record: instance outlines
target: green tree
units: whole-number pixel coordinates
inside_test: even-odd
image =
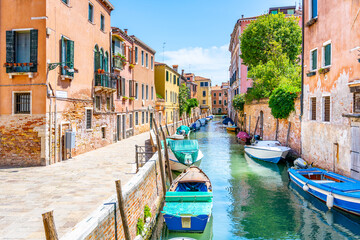
[[[244,110],[245,100],[245,94],[240,94],[236,95],[233,99],[232,105],[234,109],[238,111],[242,111]]]
[[[301,29],[298,23],[298,18],[294,17],[287,17],[282,13],[277,14],[270,14],[259,17],[258,19],[247,26],[240,38],[241,46],[240,45],[241,53],[241,57],[243,61],[247,66],[252,67],[256,66],[260,64],[264,64],[271,60],[271,53],[274,47],[274,44],[280,44],[282,51],[290,61],[292,63],[297,63],[301,52],[301,44],[302,40],[301,33]]]
[[[193,99],[187,99],[187,107],[186,112],[189,116],[191,114],[192,108],[198,107],[199,104],[197,99],[195,98],[191,98]]]
[[[183,113],[186,112],[187,108],[187,103],[189,92],[190,91],[188,87],[183,83],[180,87],[179,90],[179,96],[178,94],[179,102],[179,111],[181,117]]]

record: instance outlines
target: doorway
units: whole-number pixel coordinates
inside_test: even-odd
[[[351,136],[352,140],[351,149],[351,177],[355,179],[360,180],[360,127],[358,126],[352,126],[351,129]]]
[[[117,115],[117,122],[116,120],[117,124],[117,139],[115,140],[120,141],[121,139],[121,115]]]
[[[122,138],[125,139],[126,137],[126,115],[122,115]]]

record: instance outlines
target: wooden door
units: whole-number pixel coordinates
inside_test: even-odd
[[[356,126],[352,126],[351,129],[352,144],[351,149],[351,176],[352,178],[360,180],[360,127]]]

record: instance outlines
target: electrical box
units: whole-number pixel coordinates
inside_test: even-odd
[[[76,132],[70,131],[66,131],[65,134],[66,149],[71,149],[75,148],[75,142],[76,136]]]

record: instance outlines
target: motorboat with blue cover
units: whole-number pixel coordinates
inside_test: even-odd
[[[264,141],[256,140],[252,145],[248,145],[244,147],[245,153],[252,157],[252,158],[268,162],[276,163],[277,164],[281,159],[285,159],[288,153],[291,149],[292,148],[281,146],[280,142],[276,141]]]
[[[331,172],[322,169],[316,168],[310,167],[312,168],[302,169],[292,168],[288,170],[290,180],[300,187],[303,191],[308,193],[326,203],[326,204],[329,209],[333,207],[338,208],[347,212],[360,216],[360,181],[353,179]]]
[[[184,125],[181,125],[181,126],[177,128],[177,132],[175,132],[179,135],[183,135],[183,136],[188,138],[190,134],[191,130],[188,126]]]
[[[201,125],[200,121],[198,120],[196,121],[192,124],[190,125],[190,129],[195,132],[196,131],[200,129]]]
[[[200,120],[201,126],[205,126],[206,125],[208,121],[207,122],[206,118],[203,118],[198,120],[199,122]]]
[[[213,197],[212,188],[210,180],[204,172],[199,168],[194,165],[187,169],[176,178],[170,188],[165,197],[165,204],[162,212],[169,231],[188,232],[202,232],[204,231],[212,213],[213,201]]]

